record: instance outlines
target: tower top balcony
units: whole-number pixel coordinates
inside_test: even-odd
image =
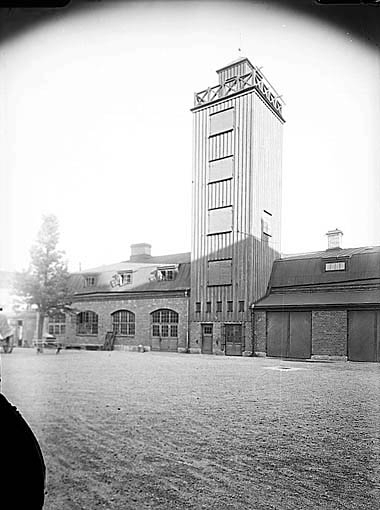
[[[253,65],[248,58],[242,57],[221,68],[216,71],[219,77],[219,84],[194,94],[194,107],[192,111],[209,104],[241,93],[241,92],[251,90],[256,90],[268,106],[283,120],[282,113],[284,102],[282,98],[264,75],[260,69]]]

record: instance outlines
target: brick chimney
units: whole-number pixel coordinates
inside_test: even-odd
[[[328,240],[328,250],[339,249],[343,248],[341,247],[343,232],[337,228],[334,230],[329,231],[326,233]]]
[[[149,262],[152,256],[151,255],[151,245],[147,243],[140,243],[136,244],[132,244],[131,247],[131,251],[130,262]]]

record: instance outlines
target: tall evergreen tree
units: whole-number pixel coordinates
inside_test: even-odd
[[[43,216],[42,224],[37,236],[37,238],[30,251],[31,259],[30,265],[28,270],[17,274],[15,281],[15,291],[24,297],[26,302],[37,307],[38,315],[38,339],[42,339],[44,321],[47,316],[57,310],[61,310],[64,306],[68,299],[68,282],[69,274],[67,268],[67,264],[64,258],[64,252],[57,249],[59,238],[59,228],[58,221],[55,215],[51,214]]]

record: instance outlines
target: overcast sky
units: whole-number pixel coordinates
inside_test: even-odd
[[[380,244],[380,234],[378,229],[379,115],[380,58],[377,51],[363,43],[348,31],[305,16],[258,3],[220,2],[115,3],[107,2],[107,6],[96,3],[80,13],[70,11],[3,43],[0,49],[0,163],[1,179],[0,226],[3,236],[0,254],[0,269],[20,269],[28,265],[30,247],[41,223],[41,214],[54,212],[60,221],[61,248],[65,250],[72,270],[129,259],[131,243],[151,242],[153,255],[189,251],[191,246],[192,107],[194,92],[217,84],[216,70],[239,56],[246,56],[263,71],[285,100],[284,117],[282,251],[288,253],[325,249],[325,231],[339,226],[344,232],[343,242],[346,247]]]

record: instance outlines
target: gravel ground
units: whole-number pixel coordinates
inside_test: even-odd
[[[12,354],[2,356],[3,392],[19,409],[32,427],[40,442],[48,468],[46,510],[145,509],[216,509],[290,510],[297,509],[379,509],[380,503],[380,365],[365,363],[327,363],[283,361],[274,359],[223,357],[159,353],[63,351],[57,356],[52,350],[38,356],[33,349],[15,349]]]

